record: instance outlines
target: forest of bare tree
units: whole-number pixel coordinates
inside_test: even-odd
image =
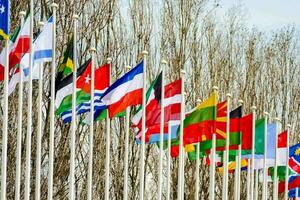
[[[244,12],[241,5],[232,7],[221,18],[218,13],[222,8],[216,1],[204,0],[128,0],[56,0],[59,7],[57,13],[57,63],[59,63],[73,29],[72,14],[79,14],[77,50],[78,63],[82,64],[90,57],[89,48],[94,46],[97,50],[96,59],[96,66],[104,65],[108,57],[112,57],[112,77],[113,81],[125,73],[127,65],[135,66],[142,57],[141,52],[146,49],[149,53],[147,60],[148,85],[160,71],[162,58],[167,60],[166,83],[180,78],[180,69],[186,69],[186,109],[191,110],[197,103],[197,99],[203,100],[207,98],[215,85],[219,87],[220,101],[225,100],[227,92],[232,94],[232,108],[238,107],[238,99],[244,100],[243,114],[250,113],[253,105],[257,106],[257,118],[263,117],[264,111],[268,111],[271,117],[270,122],[277,116],[281,119],[281,130],[285,130],[287,124],[292,124],[290,144],[294,144],[300,141],[298,134],[300,130],[300,31],[299,27],[288,24],[279,29],[264,31],[247,26]],[[65,124],[56,117],[55,132],[54,177],[54,199],[68,199],[70,147],[70,124]],[[111,174],[110,199],[123,199],[123,189],[125,117],[112,119],[110,170]],[[93,199],[104,199],[105,177],[105,148],[106,144],[105,131],[105,120],[95,123],[94,140]],[[78,124],[76,134],[76,199],[86,199],[87,194],[88,142],[88,125]],[[50,118],[50,64],[44,66],[43,121],[42,156],[41,199],[47,199],[47,185]],[[7,199],[14,199],[16,159],[16,143],[18,103],[18,93],[14,92],[9,98],[9,125],[8,146]],[[146,145],[145,199],[157,199],[159,150],[156,144]],[[131,130],[129,152],[129,199],[139,199],[139,170],[140,150],[139,145],[135,143],[133,130]],[[33,101],[31,196],[33,200],[34,194],[36,155],[37,110],[38,82],[34,80]],[[195,161],[185,160],[185,199],[195,199]],[[36,24],[40,21],[46,21],[51,15],[51,0],[35,0],[34,13],[35,22],[34,32],[38,31]],[[22,156],[22,183],[21,192],[24,196],[25,149],[27,110],[27,84],[24,85]],[[209,191],[209,169],[205,164],[205,159],[201,159],[200,174],[200,199],[208,199]],[[11,0],[12,32],[20,23],[19,12],[28,10],[28,1]],[[173,159],[171,167],[172,174],[171,199],[177,199],[177,185],[178,159]],[[216,184],[216,199],[221,199],[222,176],[218,173]],[[241,187],[241,198],[246,200],[246,175],[243,175]],[[233,199],[234,177],[229,175],[229,199]],[[131,109],[131,116],[133,116],[135,109]],[[166,193],[165,186],[162,194]],[[0,113],[3,116],[3,108]]]

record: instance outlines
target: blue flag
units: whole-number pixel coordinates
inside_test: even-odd
[[[9,22],[10,24],[9,15],[9,0],[0,0],[0,37],[2,37],[6,40],[10,39],[9,38]]]

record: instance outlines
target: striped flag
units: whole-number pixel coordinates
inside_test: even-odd
[[[33,66],[32,70],[33,70],[32,76],[33,74],[33,79],[38,79],[39,77],[39,64],[49,62],[53,61],[52,60],[52,45],[53,37],[52,39],[53,27],[53,19],[54,18],[50,17],[47,23],[39,35],[36,39],[33,44]],[[28,77],[29,69],[29,63],[30,55],[28,51],[22,58],[19,64],[23,66],[23,81],[28,81],[29,75]],[[9,95],[13,92],[17,84],[19,83],[20,79],[20,74],[19,69],[18,67],[13,75],[9,84]]]
[[[101,99],[108,108],[109,112],[109,117],[111,118],[123,111],[128,107],[138,105],[142,103],[143,81],[144,62],[142,60],[138,65],[131,70],[122,77],[112,84],[106,91],[103,95]]]
[[[78,77],[76,87],[77,85],[76,104],[76,109],[77,115],[79,115],[90,111],[91,95],[90,96],[91,84],[91,62],[89,62],[84,72]],[[102,66],[95,70],[95,84],[94,86],[95,90],[94,97],[94,109],[102,111],[107,108],[105,104],[101,101],[102,94],[106,91],[109,86],[110,72],[110,64],[105,64],[107,65]],[[56,114],[61,116],[65,124],[72,120],[72,94],[68,94],[70,95],[65,96],[59,107],[56,111]]]

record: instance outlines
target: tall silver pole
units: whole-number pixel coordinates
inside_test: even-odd
[[[4,200],[6,199],[6,189],[7,185],[6,181],[7,177],[7,147],[8,127],[8,91],[9,71],[9,40],[8,38],[5,42],[6,49],[5,47],[5,55],[6,59],[5,60],[4,79],[4,92],[3,119],[2,148],[2,159],[1,178],[1,199]]]
[[[217,134],[213,133],[212,138],[212,142],[211,157],[210,174],[210,189],[209,198],[210,200],[214,200],[215,198],[215,170],[216,150],[216,135]],[[214,92],[216,92],[218,91],[218,87],[216,86],[214,86],[213,89]]]
[[[279,126],[280,124],[280,119],[276,117],[274,120],[275,120],[276,126],[276,132],[275,149],[275,159],[274,170],[274,174],[273,191],[273,199],[276,200],[278,199],[278,179],[277,175],[278,170],[277,169],[278,163],[277,158],[278,160],[278,136],[280,132]]]
[[[288,188],[289,172],[288,174],[289,170],[289,138],[291,127],[291,126],[289,123],[287,126],[287,141],[286,156],[286,167],[285,182],[285,188],[284,199],[287,200],[288,200]]]
[[[19,66],[20,70],[20,78],[18,96],[18,123],[17,142],[16,161],[16,171],[15,190],[15,198],[16,200],[20,199],[20,191],[21,169],[22,149],[22,128],[23,122],[22,124],[23,112],[23,66],[21,65]],[[19,14],[21,19],[21,27],[23,26],[24,22],[24,16],[27,14],[23,11],[22,10]]]
[[[53,179],[54,159],[54,141],[55,121],[55,86],[56,66],[56,12],[58,8],[58,6],[55,2],[51,4],[53,15],[53,34],[52,53],[51,74],[51,87],[50,91],[51,95],[50,104],[50,123],[49,144],[49,163],[48,182],[48,200],[52,200],[53,198]]]
[[[44,68],[43,64],[40,64],[39,67],[39,77],[38,96],[38,125],[37,138],[36,157],[36,166],[35,193],[35,199],[38,200],[40,199],[40,187],[41,167],[41,150],[42,130],[42,107],[43,87],[43,66]],[[39,22],[38,25],[41,31],[42,27],[43,29],[44,24],[43,22]]]
[[[259,173],[258,169],[255,169],[255,188],[254,199],[257,200],[258,200],[258,189],[259,185],[257,184],[259,184],[258,177],[259,179],[258,175],[259,177]]]
[[[90,113],[92,113],[91,116],[90,130],[89,137],[89,154],[88,173],[88,185],[87,198],[88,200],[92,200],[92,196],[93,192],[92,190],[93,182],[93,143],[94,137],[93,139],[94,129],[94,94],[95,89],[94,85],[95,81],[95,59],[96,49],[94,48],[90,48],[91,60],[91,94]]]
[[[27,122],[27,127],[26,148],[26,161],[25,182],[25,193],[24,198],[25,200],[29,200],[30,198],[30,185],[31,165],[31,146],[32,126],[32,87],[33,89],[32,78],[33,58],[33,18],[34,14],[33,10],[33,0],[30,0],[30,40],[29,69],[29,78],[28,97],[28,101]]]
[[[76,84],[77,76],[77,53],[76,49],[77,33],[77,29],[78,15],[73,15],[74,25],[74,38],[73,61],[74,65],[73,72],[73,85],[72,104],[72,122],[71,126],[72,126],[71,130],[70,149],[70,175],[69,180],[70,178],[69,185],[69,198],[70,200],[74,200],[75,198],[75,194],[74,190],[75,186],[75,163],[76,143],[75,145],[76,139],[76,92],[77,88]]]
[[[139,199],[142,200],[144,199],[144,185],[145,179],[144,181],[145,155],[145,141],[146,123],[146,92],[147,88],[146,88],[147,68],[147,64],[146,59],[148,54],[147,50],[142,52],[144,60],[143,79],[143,89],[142,108],[142,134],[141,149],[140,168],[140,177],[139,196],[140,194]]]
[[[196,145],[196,166],[195,175],[196,179],[195,194],[195,200],[199,200],[200,183],[200,179],[199,175],[200,177],[199,171],[200,173],[200,160],[199,156],[200,152],[200,143],[199,141]],[[197,104],[200,104],[201,100],[202,99],[197,99]]]
[[[224,165],[223,178],[223,189],[222,198],[223,200],[227,200],[228,198],[228,167],[229,153],[230,133],[230,105],[231,95],[229,92],[227,95],[227,113],[226,130],[226,138],[225,155]]]
[[[265,200],[267,199],[267,169],[268,169],[266,164],[267,162],[267,148],[268,142],[267,144],[268,134],[268,129],[267,124],[268,126],[268,120],[269,114],[268,112],[264,112],[265,119],[264,130],[264,152],[263,169],[263,182],[262,195],[262,199]]]
[[[236,173],[235,172],[236,177],[236,181],[235,196],[235,200],[240,200],[240,188],[241,172],[241,159],[242,143],[242,134],[240,129],[240,144],[238,146],[238,155],[236,157],[236,169],[235,167]],[[244,105],[243,104],[243,100],[238,100],[239,107],[240,106]]]
[[[163,178],[162,180],[163,174],[163,160],[164,152],[163,148],[164,136],[164,99],[165,87],[164,89],[165,81],[165,67],[167,66],[167,62],[164,60],[162,60],[161,63],[162,80],[161,87],[161,109],[160,128],[160,143],[159,166],[159,172],[158,191],[158,200],[161,200],[162,198],[162,192]]]
[[[298,197],[299,191],[299,187],[296,188],[295,196],[295,200],[296,200],[300,199]]]
[[[110,134],[111,126],[111,121],[109,117],[109,110],[107,110],[106,123],[107,128],[106,129],[106,146],[105,169],[105,200],[109,200],[109,196],[110,178],[110,150],[111,138]],[[108,58],[107,61],[108,64],[111,64],[112,60],[111,58]],[[109,81],[111,81],[111,75],[110,73],[110,77]],[[111,83],[112,82],[109,82],[109,86]]]
[[[253,112],[253,117],[252,132],[253,136],[252,134],[252,147],[251,162],[250,167],[251,165],[251,174],[250,191],[250,199],[253,200],[254,198],[254,166],[255,158],[254,160],[255,154],[255,129],[256,113],[256,108],[257,110],[256,106],[252,106],[251,109]]]
[[[170,195],[171,191],[171,158],[172,160],[171,153],[171,126],[169,122],[168,125],[168,144],[167,142],[168,147],[168,151],[167,156],[168,154],[167,161],[167,188],[166,199],[169,200],[171,199]]]
[[[123,199],[126,200],[128,199],[128,169],[129,151],[129,140],[130,122],[130,108],[129,106],[126,110],[126,124],[125,141],[125,150],[124,155],[125,153],[124,164],[124,182],[123,186],[124,188],[123,195]],[[126,66],[126,70],[128,71],[132,68],[130,66]]]
[[[183,175],[184,177],[184,167],[183,163],[184,157],[183,131],[185,111],[185,89],[184,91],[185,75],[186,73],[183,69],[181,72],[181,81],[182,79],[181,90],[182,96],[181,103],[180,122],[180,130],[179,153],[179,159],[178,178],[178,188],[177,192],[178,200],[181,200],[183,195],[182,193],[184,192],[182,188],[184,188]]]
[[[247,167],[247,182],[246,180],[247,188],[247,200],[253,200],[250,198],[250,194],[251,180],[251,159],[247,159],[248,164]]]

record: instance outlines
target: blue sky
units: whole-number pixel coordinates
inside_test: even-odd
[[[277,29],[289,24],[294,24],[299,27],[300,25],[300,0],[220,0],[221,9],[225,11],[226,10],[234,5],[241,5],[245,9],[247,21],[250,27],[255,26],[260,29],[264,30]]]

